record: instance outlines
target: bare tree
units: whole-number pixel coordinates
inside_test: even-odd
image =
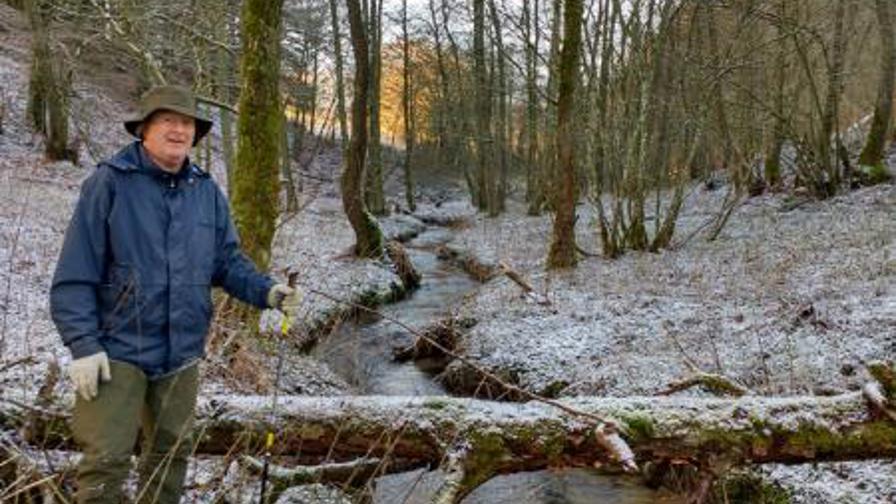
[[[381,139],[381,109],[380,105],[381,93],[382,67],[382,0],[370,0],[369,8],[368,31],[370,40],[369,49],[369,63],[370,75],[368,92],[370,96],[367,102],[369,110],[369,132],[368,153],[369,157],[365,173],[365,200],[370,211],[376,215],[384,215],[386,211],[383,183],[383,161]]]
[[[892,124],[894,84],[896,86],[896,37],[896,31],[894,27],[892,2],[885,0],[875,0],[875,7],[881,44],[880,56],[881,62],[877,99],[868,138],[859,159],[859,164],[869,167],[870,179],[876,182],[888,178],[888,173],[881,165],[886,140]]]
[[[340,143],[344,152],[346,150],[348,139],[348,131],[345,101],[345,88],[343,76],[343,71],[342,39],[340,31],[337,0],[329,0],[334,53],[335,75],[336,80],[335,85],[335,91],[337,98],[337,114],[340,130]]]
[[[508,80],[506,67],[507,57],[502,30],[502,23],[495,4],[495,0],[489,0],[489,9],[493,31],[493,44],[496,50],[495,56],[497,71],[492,73],[491,81],[495,84],[491,87],[496,90],[495,97],[498,107],[494,123],[494,146],[493,153],[496,163],[491,169],[490,184],[491,188],[489,208],[490,214],[495,215],[505,209],[507,192],[509,162],[508,155],[510,136],[508,129],[510,127],[508,102],[509,98]]]
[[[563,46],[560,57],[557,116],[556,151],[558,155],[558,174],[561,180],[554,201],[555,214],[553,229],[553,238],[550,248],[547,263],[549,268],[563,268],[576,266],[577,255],[575,236],[575,207],[577,200],[576,157],[576,146],[573,120],[576,87],[578,79],[578,68],[581,46],[581,28],[583,9],[583,0],[564,0]]]
[[[352,107],[352,125],[351,140],[341,180],[343,208],[356,236],[355,253],[361,257],[381,257],[383,252],[383,237],[376,220],[366,209],[362,192],[362,178],[367,142],[368,89],[370,76],[367,37],[364,28],[359,0],[347,0],[351,39],[355,58],[355,74]]]
[[[523,7],[523,21],[525,38],[526,96],[526,196],[528,203],[528,213],[535,216],[540,212],[544,202],[544,186],[542,169],[540,167],[538,139],[539,109],[537,90],[537,62],[540,31],[538,21],[538,0],[534,0],[534,7],[530,7],[530,0],[524,0]],[[533,9],[536,15],[532,15]]]
[[[414,95],[411,82],[410,73],[411,62],[410,57],[410,45],[408,29],[408,17],[407,0],[402,0],[402,42],[403,64],[402,104],[404,123],[405,149],[404,163],[405,183],[405,196],[408,209],[412,212],[416,210],[412,169],[412,162],[415,138]]]
[[[75,159],[77,154],[69,148],[68,132],[69,112],[69,99],[72,77],[69,65],[61,55],[61,51],[52,49],[51,22],[52,3],[46,0],[27,0],[24,5],[32,30],[32,66],[29,83],[28,112],[34,129],[46,137],[45,153],[50,160]]]
[[[491,99],[485,60],[485,31],[484,0],[473,0],[473,11],[474,30],[473,39],[473,71],[476,84],[475,98],[476,104],[475,116],[476,132],[476,156],[477,164],[476,179],[477,193],[476,204],[481,211],[489,210],[490,177],[492,144],[490,129],[491,115]]]

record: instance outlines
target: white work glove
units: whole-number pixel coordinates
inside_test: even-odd
[[[275,308],[285,315],[291,317],[295,317],[302,299],[302,293],[298,288],[292,287],[285,284],[275,284],[269,291],[267,295],[267,303],[270,308]]]
[[[99,353],[73,360],[70,369],[70,375],[77,393],[81,395],[85,400],[89,401],[97,397],[98,393],[98,382],[101,377],[104,382],[111,381],[111,375],[109,361],[106,352],[99,352]]]

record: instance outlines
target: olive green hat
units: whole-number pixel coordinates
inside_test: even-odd
[[[213,123],[208,119],[200,115],[197,109],[197,101],[192,91],[185,87],[170,85],[152,87],[142,95],[139,104],[139,114],[124,122],[125,129],[132,135],[139,138],[139,127],[154,113],[161,110],[170,110],[194,118],[196,123],[196,130],[193,142],[194,147],[209,131]]]

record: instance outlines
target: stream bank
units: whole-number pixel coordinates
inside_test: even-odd
[[[355,317],[333,327],[325,337],[320,337],[310,354],[337,373],[356,393],[366,395],[437,396],[449,393],[438,377],[451,360],[431,351],[397,358],[402,349],[412,347],[417,337],[388,319],[395,319],[414,330],[434,334],[441,321],[454,319],[452,310],[481,287],[481,279],[456,262],[459,254],[445,254],[456,228],[431,227],[405,243],[406,250],[423,279],[419,287],[402,299],[379,307],[377,315]],[[635,477],[611,477],[583,468],[564,468],[497,476],[476,490],[462,502],[469,503],[511,502],[520,504],[616,502],[625,504],[682,502],[681,496],[648,488]],[[382,476],[376,480],[373,501],[377,503],[429,503],[445,476],[439,471],[418,471]],[[459,395],[472,396],[474,391],[466,390]]]

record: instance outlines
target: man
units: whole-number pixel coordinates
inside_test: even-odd
[[[180,500],[191,445],[190,436],[198,388],[198,362],[204,352],[205,338],[212,313],[210,288],[218,285],[235,297],[261,308],[276,308],[290,314],[300,301],[298,292],[259,273],[241,251],[225,197],[209,175],[187,159],[190,149],[211,129],[212,123],[197,113],[195,96],[187,89],[173,85],[151,88],[140,100],[140,115],[124,123],[128,132],[140,138],[100,165],[84,183],[66,235],[50,292],[51,315],[73,358],[70,373],[77,393],[72,425],[75,440],[83,447],[84,455],[77,472],[77,502],[119,502],[137,434],[141,427],[144,441],[139,472],[138,501],[172,503]]]

